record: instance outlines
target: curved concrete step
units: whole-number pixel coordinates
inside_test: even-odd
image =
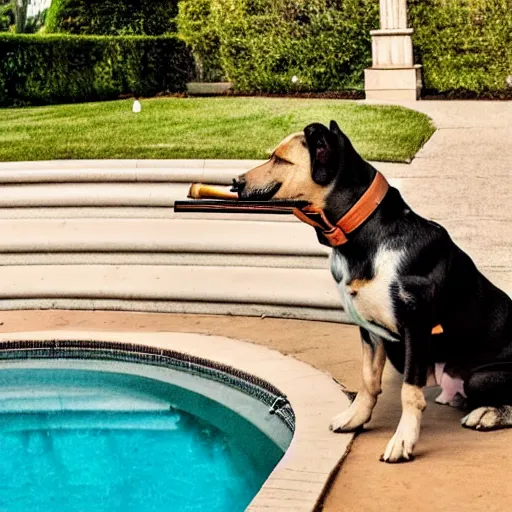
[[[61,252],[132,252],[213,253],[312,256],[327,257],[328,250],[318,243],[313,230],[307,225],[300,223],[293,223],[186,219],[14,219],[12,220],[0,220],[0,253]]]
[[[186,199],[189,188],[188,184],[172,183],[56,183],[45,184],[4,185],[0,197],[0,208],[24,207],[73,206],[142,206],[147,207],[162,206],[173,207],[175,200]]]
[[[112,252],[59,252],[55,253],[45,252],[37,252],[35,253],[0,253],[0,265],[6,266],[11,265],[129,265],[173,265],[196,266],[233,267],[252,267],[318,269],[328,269],[329,261],[327,257],[280,255],[190,253]]]
[[[78,160],[76,161],[16,162],[0,163],[0,184],[45,183],[72,183],[87,182],[92,183],[99,182],[103,183],[114,182],[156,182],[179,183],[202,182],[217,184],[230,184],[233,178],[251,168],[264,162],[260,160],[118,160],[111,161],[97,160]]]
[[[139,169],[152,169],[159,168],[174,169],[178,168],[191,169],[197,168],[206,169],[248,169],[262,162],[262,160],[228,159],[78,159],[76,160],[57,160],[35,161],[7,162],[0,162],[0,171],[11,170],[39,169],[44,170],[67,169],[102,169],[107,167],[110,169],[126,169],[130,168]]]
[[[260,315],[334,321],[349,321],[340,307],[328,267],[328,250],[317,242],[314,231],[291,216],[204,214],[174,214],[174,200],[185,198],[191,181],[229,184],[233,178],[261,161],[155,160],[83,161],[0,163],[0,182],[3,193],[0,198],[0,309],[27,308],[47,308],[112,309],[217,314]],[[484,274],[508,292],[512,293],[512,271],[502,263],[509,260],[507,243],[498,244],[488,236],[502,219],[486,219],[487,230],[481,227],[481,210],[478,218],[454,219],[451,210],[447,210],[447,219],[443,222],[454,234],[455,240],[472,255]],[[378,164],[390,177],[393,184],[430,212],[432,202],[427,200],[442,193],[434,179],[430,188],[417,191],[416,178],[392,165]],[[456,203],[458,215],[464,217],[471,214],[471,208],[461,199]],[[497,196],[504,200],[506,193],[504,188]],[[437,206],[431,214],[442,214]]]
[[[51,183],[78,183],[82,182],[91,183],[100,183],[119,182],[123,183],[138,182],[149,183],[153,182],[180,183],[203,182],[215,184],[230,184],[233,178],[243,171],[238,169],[228,170],[224,169],[184,168],[108,168],[102,168],[82,169],[56,168],[40,170],[36,168],[0,170],[0,184]]]
[[[0,299],[107,299],[130,300],[169,300],[180,301],[293,306],[314,308],[341,309],[334,281],[325,269],[296,269],[241,267],[156,266],[125,265],[121,266],[103,265],[53,265],[23,266],[0,267]]]
[[[301,223],[292,215],[255,214],[195,213],[175,213],[173,209],[168,207],[147,207],[143,206],[127,207],[110,207],[106,206],[100,207],[55,207],[0,208],[0,219],[60,219],[64,220],[80,218],[89,219],[95,218],[106,219],[118,218],[123,219],[177,219],[226,220],[268,222],[290,222]]]
[[[68,310],[96,310],[165,313],[210,315],[245,316],[284,318],[341,323],[353,323],[342,309],[285,306],[233,303],[200,302],[196,301],[146,300],[98,299],[70,299],[56,298],[50,299],[38,298],[36,299],[0,299],[0,310],[57,310],[61,309]]]
[[[25,183],[127,182],[172,182],[177,183],[202,182],[216,184],[230,184],[234,177],[264,162],[264,160],[59,160],[55,161],[19,162],[0,162],[0,184]],[[404,177],[410,177],[408,165],[379,162],[374,162],[375,166],[386,173],[389,178]]]

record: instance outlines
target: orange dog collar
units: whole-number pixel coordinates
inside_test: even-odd
[[[324,236],[332,247],[343,245],[348,241],[347,235],[362,225],[378,207],[386,195],[389,189],[389,185],[384,176],[379,172],[377,172],[370,186],[360,198],[340,220],[334,225],[330,223],[322,209],[316,208],[309,205],[302,208],[294,208],[293,213],[300,220],[316,228],[320,228]]]

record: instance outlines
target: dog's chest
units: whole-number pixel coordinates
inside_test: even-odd
[[[346,258],[338,250],[333,249],[331,264],[331,271],[336,282],[344,309],[354,322],[367,330],[392,341],[396,341],[398,333],[394,310],[391,287],[397,283],[397,274],[401,260],[401,252],[382,248],[377,251],[372,263],[373,270],[372,277],[363,279],[358,276],[355,268],[351,268]]]

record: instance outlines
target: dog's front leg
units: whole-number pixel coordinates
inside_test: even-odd
[[[426,383],[428,363],[428,354],[430,339],[429,322],[414,321],[414,327],[404,330],[405,358],[404,379],[401,390],[402,415],[395,433],[386,448],[381,460],[389,463],[404,462],[413,460],[413,450],[419,438],[422,414],[426,406],[423,389]]]
[[[333,418],[330,428],[334,431],[339,432],[347,432],[352,431],[362,426],[370,420],[378,396],[381,392],[381,383],[383,370],[385,365],[386,357],[382,340],[377,336],[363,329],[360,329],[362,342],[362,384],[361,389],[357,394],[355,399],[347,410]]]

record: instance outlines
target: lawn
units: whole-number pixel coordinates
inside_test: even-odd
[[[143,158],[199,158],[254,159],[266,158],[274,146],[287,135],[295,131],[300,131],[311,122],[328,122],[334,118],[367,160],[408,162],[433,133],[434,127],[425,115],[399,107],[366,105],[337,100],[257,98],[164,98],[143,100],[141,113],[135,114],[131,112],[132,100],[13,109],[0,109],[0,161],[68,159]]]

